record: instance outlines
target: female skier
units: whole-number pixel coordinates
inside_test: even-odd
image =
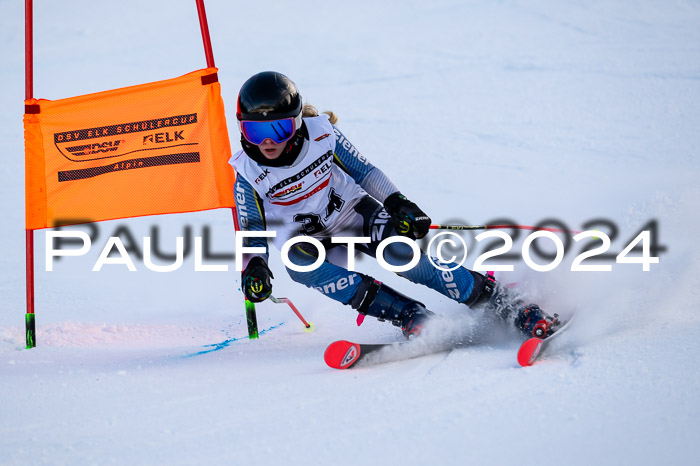
[[[337,120],[331,111],[320,116],[314,107],[302,104],[302,98],[295,84],[283,74],[268,71],[255,74],[243,84],[238,97],[236,114],[241,134],[242,150],[233,155],[231,163],[237,174],[235,185],[236,205],[240,229],[251,231],[265,231],[268,225],[276,231],[275,243],[280,245],[293,236],[306,235],[319,239],[329,250],[332,237],[370,237],[372,242],[355,245],[358,250],[375,258],[378,244],[389,236],[400,235],[415,239],[423,238],[428,232],[431,220],[416,204],[408,200],[381,170],[371,164],[348,140],[335,125]],[[367,315],[390,321],[401,329],[406,338],[419,335],[432,314],[425,306],[367,275],[351,271],[327,258],[315,271],[300,272],[287,268],[291,278]],[[433,266],[426,255],[421,254],[418,265],[400,275],[415,283],[420,283],[470,307],[484,306],[513,322],[526,336],[551,334],[557,322],[535,305],[526,305],[516,299],[508,299],[507,290],[496,282],[491,274],[486,276],[460,267],[447,274]],[[267,264],[268,253],[244,254],[241,287],[251,302],[262,302],[271,295],[273,275]],[[317,249],[307,243],[296,243],[287,256],[295,265],[313,264],[318,257]],[[411,256],[410,246],[402,243],[393,243],[384,250],[385,261],[393,265],[406,264]],[[262,246],[267,252],[267,240],[259,238],[244,238],[244,247]]]

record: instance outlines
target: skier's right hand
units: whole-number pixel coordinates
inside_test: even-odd
[[[267,299],[271,294],[272,287],[271,280],[274,277],[266,262],[262,257],[255,256],[248,264],[243,272],[241,281],[244,293],[248,300],[255,303],[261,302]]]
[[[413,239],[422,239],[428,232],[432,220],[414,203],[410,201],[404,196],[399,191],[385,198],[384,205],[385,209],[391,217],[391,221],[398,234]]]

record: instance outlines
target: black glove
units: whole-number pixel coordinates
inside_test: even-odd
[[[266,300],[271,294],[272,287],[271,282],[273,275],[267,264],[263,258],[256,255],[248,264],[242,274],[242,286],[245,296],[252,302],[257,303]]]
[[[418,239],[423,238],[428,232],[432,220],[414,203],[410,201],[400,193],[396,192],[385,199],[384,204],[386,211],[390,214],[393,225],[399,235],[406,236],[413,239]]]

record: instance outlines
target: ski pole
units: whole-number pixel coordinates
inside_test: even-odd
[[[577,234],[581,232],[572,230],[566,230],[554,228],[530,226],[524,225],[505,225],[507,224],[499,225],[443,225],[431,224],[429,228],[431,229],[448,230],[480,230],[503,229],[518,229],[522,230],[545,231],[560,233]]]
[[[307,322],[293,303],[287,298],[277,298],[271,295],[269,298],[272,302],[278,304],[285,303],[289,305],[292,310],[302,322],[307,330],[308,332],[313,330],[312,324]]]

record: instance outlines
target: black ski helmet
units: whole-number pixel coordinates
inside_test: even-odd
[[[300,117],[302,110],[302,98],[294,82],[284,75],[273,71],[263,71],[249,78],[242,86],[238,96],[236,116],[238,120],[252,120],[256,121],[275,120],[293,117]]]

